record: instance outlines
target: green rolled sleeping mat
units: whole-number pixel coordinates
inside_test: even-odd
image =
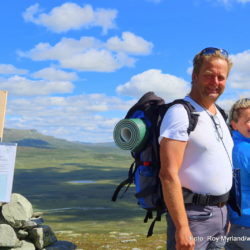
[[[115,144],[120,148],[124,150],[129,150],[133,152],[139,151],[144,145],[147,139],[147,129],[146,125],[142,119],[136,118],[134,119],[124,119],[119,121],[116,125],[113,132],[113,136]]]

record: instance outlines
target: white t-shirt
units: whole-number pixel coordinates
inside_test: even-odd
[[[216,115],[213,115],[207,111],[188,96],[183,98],[191,103],[199,114],[198,122],[194,131],[193,131],[188,135],[187,130],[189,123],[187,112],[182,104],[176,104],[169,109],[164,117],[161,125],[159,142],[163,137],[181,141],[188,141],[179,175],[182,186],[187,188],[196,193],[216,195],[220,195],[229,191],[232,185],[232,154],[233,142],[230,133],[222,115],[218,109]],[[217,124],[217,129],[211,117],[209,116],[213,116]]]

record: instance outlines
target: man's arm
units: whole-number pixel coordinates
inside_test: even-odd
[[[176,232],[175,236],[176,240],[176,249],[194,249],[195,243],[190,230],[187,217],[183,199],[182,188],[179,177],[178,173],[180,168],[182,164],[184,154],[187,142],[174,140],[163,138],[160,143],[160,152],[161,164],[160,177],[163,190],[164,200],[165,202],[171,217],[174,223],[176,228]]]

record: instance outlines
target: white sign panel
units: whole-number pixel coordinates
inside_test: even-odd
[[[9,202],[11,197],[13,182],[14,171],[16,155],[17,144],[15,143],[0,143],[0,202]]]

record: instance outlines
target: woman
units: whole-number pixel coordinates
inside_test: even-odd
[[[234,168],[240,169],[241,197],[241,211],[242,215],[240,216],[235,212],[229,208],[229,214],[231,225],[231,229],[227,239],[226,249],[234,250],[241,249],[250,250],[250,98],[244,98],[237,101],[232,107],[230,113],[230,124],[232,128],[232,134],[234,142],[233,155],[233,164]]]

